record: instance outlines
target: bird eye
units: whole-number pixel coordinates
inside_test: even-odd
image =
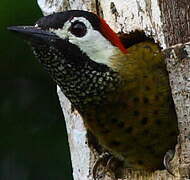
[[[74,21],[76,22],[72,23],[70,28],[69,29],[72,34],[78,37],[82,37],[86,34],[87,30],[87,29],[84,23],[78,21]]]

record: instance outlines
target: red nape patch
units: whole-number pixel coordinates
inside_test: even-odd
[[[101,26],[101,31],[102,33],[113,45],[118,47],[123,53],[127,53],[127,50],[122,43],[118,36],[109,26],[104,19],[100,18]]]

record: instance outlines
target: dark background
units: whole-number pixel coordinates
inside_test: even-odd
[[[1,0],[0,12],[0,180],[71,180],[72,178],[71,165],[64,119],[59,103],[56,91],[56,86],[49,77],[34,57],[27,44],[13,34],[6,30],[6,26],[17,25],[31,25],[42,15],[38,6],[36,0],[28,1],[24,0],[14,1]]]

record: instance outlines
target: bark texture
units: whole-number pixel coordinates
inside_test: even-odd
[[[166,57],[167,67],[169,74],[170,79],[170,83],[172,90],[173,98],[175,103],[177,115],[178,115],[178,125],[180,133],[178,141],[179,141],[176,150],[176,155],[178,156],[175,162],[175,168],[181,179],[190,179],[190,43],[187,43],[183,44],[179,44],[165,50],[164,52]]]
[[[128,33],[136,29],[142,30],[149,36],[153,37],[155,41],[159,43],[166,57],[167,70],[168,69],[172,91],[178,117],[179,130],[180,132],[178,146],[177,144],[174,160],[172,160],[172,167],[175,177],[171,175],[165,170],[161,171],[157,171],[152,174],[140,171],[138,172],[125,169],[123,171],[121,179],[134,180],[185,180],[190,179],[190,43],[188,43],[190,40],[190,4],[189,0],[124,0],[38,0],[38,3],[41,8],[44,15],[47,15],[56,12],[72,9],[80,9],[94,12],[103,17],[116,32]],[[58,93],[65,118],[67,126],[68,135],[71,153],[74,180],[92,180],[92,169],[94,162],[98,157],[98,153],[91,147],[89,147],[86,135],[86,130],[84,127],[82,119],[76,111],[72,112],[70,103],[58,87]],[[115,180],[114,176],[107,173],[105,176],[97,178],[104,180]],[[103,166],[99,171],[104,170]]]
[[[165,37],[166,43],[168,47],[176,44],[181,43],[189,42],[190,40],[190,4],[189,0],[171,0],[173,1],[167,0],[159,0],[159,4],[161,11],[163,26],[164,35]]]

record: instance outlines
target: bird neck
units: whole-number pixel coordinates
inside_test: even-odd
[[[51,56],[46,56],[46,52],[48,47],[39,49],[39,48],[33,48],[33,51],[43,66],[49,73],[53,80],[58,84],[62,91],[76,108],[81,111],[87,107],[90,107],[91,105],[95,106],[103,103],[103,101],[107,98],[109,94],[116,91],[121,82],[117,72],[113,71],[112,69],[107,66],[103,64],[96,63],[91,60],[85,55],[77,56],[73,59],[73,56],[66,57],[58,55],[63,53],[58,53],[56,49],[51,49]]]
[[[89,109],[91,105],[95,106],[104,103],[104,101],[110,93],[117,90],[120,83],[120,79],[117,73],[111,70],[107,71],[99,71],[94,68],[90,67],[87,65],[84,67],[77,69],[73,66],[71,65],[69,69],[65,68],[66,72],[65,73],[61,79],[65,79],[62,81],[57,82],[58,84],[61,88],[63,92],[69,99],[76,109],[77,108],[81,112],[88,107]]]
[[[117,48],[116,51],[111,55],[113,56],[110,56],[109,64],[108,65],[112,70],[116,72],[121,73],[122,70],[125,70],[126,72],[126,68],[124,67],[127,63],[127,56],[129,56],[129,55],[121,51]]]

